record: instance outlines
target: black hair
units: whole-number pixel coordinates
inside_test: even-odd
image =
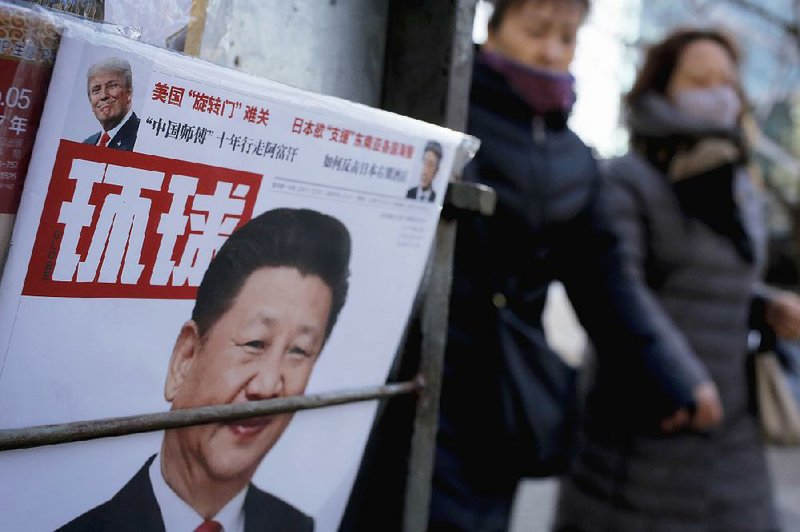
[[[266,212],[252,219],[234,232],[223,245],[212,260],[199,287],[192,317],[197,326],[200,337],[204,338],[216,322],[229,310],[249,276],[257,270],[266,267],[294,267],[303,275],[316,275],[331,289],[332,303],[325,333],[327,339],[345,302],[349,284],[349,263],[351,252],[351,237],[343,223],[335,218],[313,210],[281,208]]]
[[[531,0],[494,0],[494,11],[493,11],[488,24],[489,29],[493,31],[499,29],[504,18],[508,11],[513,7],[518,7]],[[590,7],[590,0],[535,0],[540,2],[559,3],[567,1],[580,4],[588,14]]]
[[[429,140],[426,144],[423,151],[423,154],[430,151],[436,155],[439,161],[441,161],[443,154],[443,150],[442,145],[438,142],[433,140]]]

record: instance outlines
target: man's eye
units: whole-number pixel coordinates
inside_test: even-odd
[[[307,358],[312,356],[311,352],[308,350],[297,346],[293,346],[289,351],[290,354],[297,355]]]
[[[263,349],[266,347],[266,343],[264,341],[258,340],[254,340],[244,343],[243,346],[246,347],[256,349]]]

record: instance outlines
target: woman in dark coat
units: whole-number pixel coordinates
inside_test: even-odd
[[[548,347],[541,320],[549,283],[560,279],[602,359],[605,355],[638,370],[641,378],[631,387],[643,400],[627,409],[626,416],[634,420],[660,418],[694,401],[692,387],[685,385],[695,368],[675,362],[670,338],[655,319],[622,265],[620,250],[596,206],[599,177],[591,152],[566,125],[574,97],[569,67],[574,51],[576,33],[589,7],[585,0],[497,0],[489,39],[475,60],[467,131],[482,140],[481,150],[465,172],[465,179],[491,185],[498,193],[497,213],[490,218],[467,218],[459,220],[431,511],[430,530],[506,531],[514,491],[521,476],[558,474],[570,455],[570,423],[575,417],[575,376]]]
[[[673,339],[675,360],[688,369],[686,384],[695,390],[695,403],[658,422],[633,423],[626,414],[630,404],[641,400],[629,386],[639,378],[635,370],[611,359],[600,360],[588,399],[579,452],[571,471],[562,484],[556,526],[557,531],[684,531],[759,531],[778,530],[760,432],[749,401],[747,369],[749,314],[757,289],[763,255],[764,232],[758,191],[745,169],[746,154],[740,128],[743,100],[738,78],[738,54],[733,42],[717,31],[684,30],[670,36],[650,50],[628,99],[631,153],[608,164],[604,196],[623,246],[629,270],[650,303],[650,313]],[[797,334],[796,299],[781,293],[768,302],[770,322],[786,333]]]

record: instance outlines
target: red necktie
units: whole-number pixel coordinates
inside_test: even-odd
[[[212,520],[206,520],[193,531],[195,532],[222,532],[222,528],[221,524],[216,521]]]
[[[111,138],[107,132],[103,131],[102,135],[99,140],[98,145],[102,147],[106,147]]]

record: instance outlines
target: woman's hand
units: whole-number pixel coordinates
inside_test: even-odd
[[[779,291],[767,301],[766,305],[765,318],[766,322],[773,330],[778,337],[782,339],[793,340],[800,339],[800,296],[787,291]]]
[[[689,410],[685,408],[681,408],[660,423],[663,432],[670,433],[690,426],[693,430],[704,431],[716,427],[723,421],[723,410],[716,386],[713,382],[707,381],[698,385],[694,390],[695,409],[694,415],[690,415]]]

